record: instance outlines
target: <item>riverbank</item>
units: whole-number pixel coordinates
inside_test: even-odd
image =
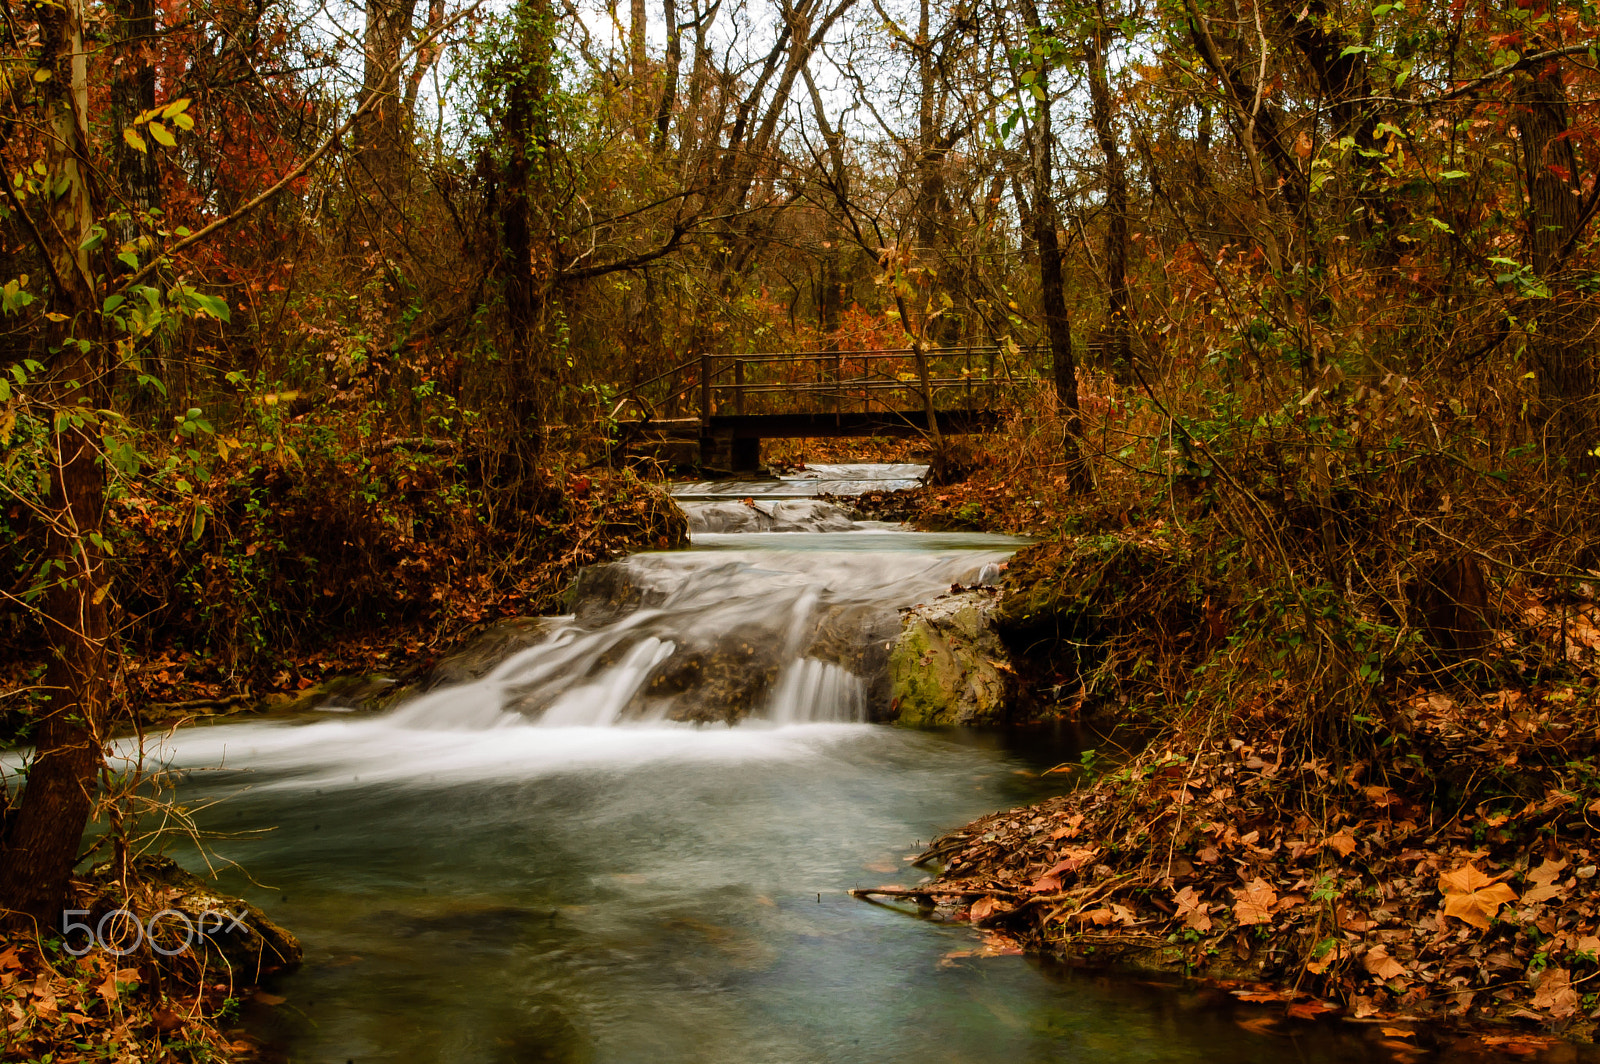
[[[1147,728],[1149,744],[1111,771],[1105,758],[1059,768],[1083,776],[1077,793],[985,817],[940,839],[921,857],[934,878],[895,892],[1068,963],[1209,980],[1298,1017],[1335,1016],[1390,1025],[1401,1048],[1447,1029],[1467,1032],[1485,1050],[1526,1051],[1561,1040],[1592,1041],[1600,1011],[1600,780],[1592,758],[1600,737],[1596,700],[1597,594],[1555,550],[1520,572],[1498,571],[1483,562],[1526,555],[1527,541],[1482,550],[1379,555],[1380,533],[1348,521],[1335,530],[1349,567],[1369,565],[1390,582],[1391,595],[1366,601],[1316,579],[1317,523],[1258,542],[1239,535],[1238,516],[1197,495],[1138,498],[1133,477],[1115,479],[1090,498],[1073,496],[1056,464],[990,455],[968,482],[885,501],[922,528],[959,527],[1043,536],[1009,564],[994,626],[1010,648],[1016,676],[1010,719],[1082,719]],[[1530,518],[1530,529],[1560,522],[1555,504]],[[1302,575],[1281,563],[1313,552]]]

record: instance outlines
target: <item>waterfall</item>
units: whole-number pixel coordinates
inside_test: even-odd
[[[677,722],[734,724],[748,716],[783,725],[870,720],[876,699],[885,699],[886,644],[899,630],[898,609],[938,595],[955,583],[991,582],[1018,541],[1000,537],[925,534],[850,521],[844,509],[815,499],[761,495],[762,482],[750,482],[750,500],[725,487],[721,494],[681,503],[692,521],[694,550],[639,554],[586,569],[571,594],[573,615],[548,622],[542,637],[483,670],[481,661],[453,675],[482,673],[476,680],[429,689],[389,711],[387,725],[425,732],[467,732],[514,728],[605,728]],[[765,483],[792,490],[794,481]]]
[[[785,666],[768,705],[766,717],[777,724],[798,724],[832,722],[859,723],[867,719],[865,686],[858,677],[837,665],[812,658],[802,658]]]

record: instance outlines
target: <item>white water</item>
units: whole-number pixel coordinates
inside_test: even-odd
[[[953,584],[989,580],[1018,541],[1003,537],[925,535],[867,522],[838,531],[842,513],[807,505],[795,517],[824,517],[828,532],[697,532],[691,551],[640,554],[586,571],[575,596],[577,613],[551,622],[539,642],[513,652],[474,681],[427,690],[376,717],[330,716],[308,722],[250,722],[191,729],[146,742],[145,760],[187,772],[217,773],[265,789],[540,776],[586,765],[637,765],[664,760],[790,761],[812,757],[882,710],[886,643],[899,628],[898,608],[939,595]],[[686,510],[742,508],[740,502],[687,502]],[[116,751],[125,764],[140,755],[129,740]],[[720,712],[730,699],[744,707],[738,714]]]

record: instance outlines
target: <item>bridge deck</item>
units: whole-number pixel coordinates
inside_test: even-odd
[[[988,432],[997,427],[1016,390],[1015,363],[1023,350],[1012,344],[953,348],[807,352],[783,354],[706,354],[631,387],[617,411],[633,406],[637,416],[618,421],[624,440],[699,440],[705,464],[723,464],[715,458],[726,450],[733,469],[754,468],[761,438],[912,436],[930,434],[930,413],[939,433],[951,435]]]

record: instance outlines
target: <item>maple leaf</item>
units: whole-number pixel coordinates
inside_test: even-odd
[[[1578,992],[1572,987],[1569,969],[1551,968],[1543,972],[1532,1004],[1537,1008],[1548,1010],[1553,1018],[1559,1019],[1569,1017],[1577,1011],[1580,1003]]]
[[[1174,898],[1177,904],[1177,915],[1183,919],[1187,927],[1196,931],[1203,932],[1209,930],[1213,925],[1208,913],[1210,906],[1200,898],[1192,886],[1186,886],[1181,890],[1175,893]]]
[[[1390,955],[1386,947],[1378,945],[1369,950],[1362,960],[1363,967],[1370,973],[1385,982],[1404,977],[1408,971],[1401,962]]]
[[[1565,859],[1547,860],[1536,869],[1529,872],[1526,878],[1533,886],[1522,895],[1521,903],[1525,905],[1537,904],[1559,895],[1562,891],[1557,882],[1562,870],[1566,868],[1568,863]]]
[[[1512,888],[1489,877],[1469,862],[1454,871],[1439,875],[1439,888],[1445,899],[1445,915],[1454,917],[1480,930],[1487,930],[1503,904],[1517,900],[1517,894]]]
[[[1272,919],[1272,907],[1277,901],[1276,891],[1262,879],[1258,877],[1242,888],[1231,890],[1237,900],[1233,908],[1239,926],[1247,926],[1259,924],[1270,924]]]

